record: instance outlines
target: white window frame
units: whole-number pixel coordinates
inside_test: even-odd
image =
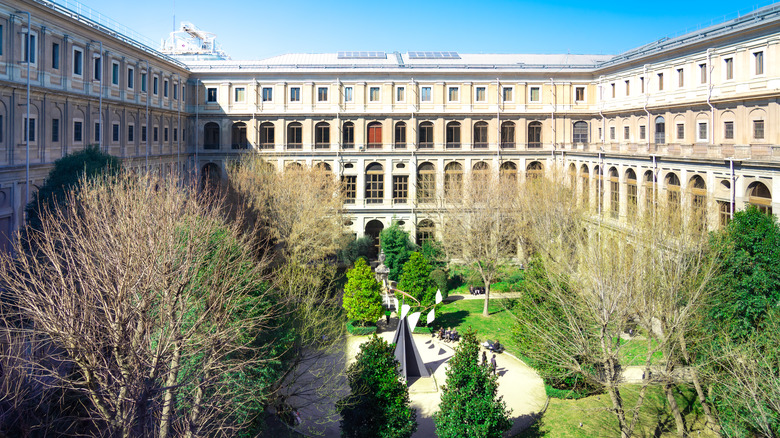
[[[474,87],[474,101],[476,102],[483,103],[487,101],[487,87],[485,86],[478,86]],[[478,90],[483,90],[483,99],[480,100],[478,91]]]
[[[353,102],[354,100],[354,90],[352,86],[347,86],[345,87],[344,88],[344,99],[345,103],[348,102]]]
[[[372,102],[376,103],[382,101],[382,90],[380,86],[369,86],[368,89],[368,102]],[[376,99],[372,99],[372,93],[373,89],[377,91],[377,95]]]
[[[241,86],[243,87],[234,87],[233,97],[234,99],[234,103],[245,103],[246,101],[246,95],[247,95],[246,91],[246,87]],[[243,90],[243,97],[242,99],[238,99],[238,92],[239,90]]]
[[[751,70],[752,76],[762,77],[765,76],[767,67],[766,58],[766,51],[763,47],[759,50],[755,50],[751,51]],[[758,74],[757,69],[758,66],[757,61],[757,54],[761,53],[762,63],[762,72]]]
[[[528,101],[531,102],[538,103],[542,102],[542,92],[541,94],[542,89],[541,86],[532,86],[528,88]],[[534,89],[538,90],[538,99],[536,100],[532,100],[532,92]]]
[[[218,87],[206,87],[206,91],[205,102],[206,104],[213,103],[217,103],[218,101],[219,96]],[[214,99],[212,100],[209,99],[209,90],[212,90],[210,89],[215,89],[214,95]]]
[[[420,102],[433,102],[433,99],[432,86],[421,86],[420,89]],[[428,89],[428,99],[424,99],[424,90]]]
[[[84,77],[85,63],[85,51],[82,47],[73,46],[71,52],[71,72],[74,77],[82,78]],[[80,53],[80,73],[75,73],[76,61],[76,52]]]
[[[289,103],[301,103],[302,100],[301,95],[301,88],[300,86],[296,86],[294,87],[290,87],[289,90],[289,94],[288,99],[289,97]],[[297,90],[297,98],[295,101],[293,98],[293,90]]]
[[[450,86],[449,84],[447,87],[447,102],[450,103],[459,103],[460,101],[460,86],[454,85]],[[456,99],[451,99],[451,91],[454,90],[456,95]]]
[[[587,87],[585,86],[575,86],[574,89],[574,99],[575,103],[579,103],[587,101]],[[583,91],[583,99],[579,100],[576,99],[577,95],[577,89],[582,89]]]
[[[513,86],[502,86],[501,89],[501,96],[502,102],[507,103],[512,103],[516,100],[514,100],[515,94],[515,87]],[[504,99],[505,95],[505,91],[503,90],[510,90],[511,98],[512,99]]]
[[[261,87],[261,96],[262,102],[273,102],[273,87]],[[268,100],[265,99],[265,90],[269,90],[270,91]]]
[[[320,103],[328,103],[330,99],[329,87],[325,86],[318,86],[317,89],[317,102]],[[324,90],[325,95],[325,99],[321,99],[320,92],[322,90]]]
[[[696,142],[709,142],[709,125],[708,121],[704,120],[696,120]],[[705,137],[701,137],[701,125],[705,125]]]
[[[84,131],[85,123],[83,119],[79,118],[74,118],[72,121],[72,128],[71,130],[72,140],[74,144],[83,144],[86,136]],[[75,136],[76,132],[75,127],[77,122],[81,124],[81,139],[77,140]]]
[[[406,102],[406,91],[405,86],[396,86],[395,89],[395,94],[396,102],[398,103],[402,103]],[[399,93],[403,94],[401,99],[399,99]]]
[[[734,68],[735,58],[734,54],[731,54],[727,57],[723,57],[723,67],[722,72],[723,70],[722,77],[723,81],[734,81],[735,74],[734,73]],[[731,66],[731,78],[728,77],[728,64],[732,65]]]

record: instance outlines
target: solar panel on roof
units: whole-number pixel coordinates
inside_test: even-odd
[[[460,59],[459,53],[452,51],[417,51],[415,52],[408,52],[409,59]]]
[[[338,59],[386,59],[387,57],[386,52],[374,51],[343,51],[338,53]]]

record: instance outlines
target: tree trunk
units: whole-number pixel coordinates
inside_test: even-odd
[[[687,348],[687,344],[684,335],[681,335],[679,339],[682,353],[686,364],[690,369],[692,380],[697,393],[698,398],[706,417],[707,424],[712,432],[717,436],[720,436],[718,424],[715,420],[712,414],[712,411],[707,401],[702,387],[699,380],[697,370],[692,365]]]
[[[489,283],[485,280],[485,296],[483,308],[483,316],[488,318],[489,314],[489,303],[490,291],[490,287]]]
[[[621,433],[621,438],[630,438],[631,434],[630,429],[626,421],[622,398],[618,388],[610,384],[611,385],[607,385],[607,390],[610,396],[613,405],[613,409],[617,417]]]
[[[174,345],[174,352],[173,356],[165,383],[164,397],[162,411],[160,420],[159,437],[162,438],[167,438],[169,432],[172,413],[174,402],[174,392],[173,388],[176,383],[176,377],[177,379],[181,350],[181,341],[177,341]]]
[[[664,386],[665,393],[670,407],[671,412],[675,420],[676,427],[678,436],[683,437],[687,436],[687,433],[683,416],[682,415],[673,393],[673,385],[667,382]]]

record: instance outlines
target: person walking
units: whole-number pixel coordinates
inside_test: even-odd
[[[491,369],[493,374],[494,374],[495,376],[497,367],[496,356],[497,355],[493,354],[491,360]]]
[[[486,352],[484,349],[482,352],[482,360],[481,362],[483,366],[486,365],[487,365],[487,357]]]

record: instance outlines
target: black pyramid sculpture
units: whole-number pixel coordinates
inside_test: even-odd
[[[423,361],[417,349],[406,318],[402,318],[394,336],[393,343],[396,345],[395,350],[395,358],[399,361],[403,377],[408,381],[409,377],[430,377],[430,374]]]

